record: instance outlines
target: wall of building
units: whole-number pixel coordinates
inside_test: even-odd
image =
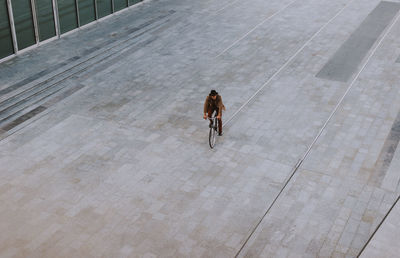
[[[143,0],[0,0],[0,61],[17,54],[21,51],[38,45],[52,39],[59,37],[63,34],[73,30],[142,1]]]

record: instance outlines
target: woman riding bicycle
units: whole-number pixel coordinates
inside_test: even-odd
[[[222,97],[214,90],[212,90],[206,98],[204,105],[204,114],[203,119],[211,118],[214,111],[216,112],[218,121],[218,132],[220,137],[223,133],[222,132],[222,110],[226,110],[224,105],[222,101]],[[212,123],[211,119],[209,123]]]

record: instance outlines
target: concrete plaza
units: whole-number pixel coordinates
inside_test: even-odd
[[[222,0],[152,0],[140,4],[25,53],[0,65],[0,257],[358,257],[391,257],[398,252],[398,246],[400,203],[393,207],[400,193],[400,85],[400,0],[256,0],[244,1]],[[212,88],[221,94],[227,109],[223,116],[224,135],[218,138],[214,150],[208,147],[208,123],[201,118],[204,98]]]

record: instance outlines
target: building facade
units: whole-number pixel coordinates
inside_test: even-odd
[[[0,0],[0,61],[17,54],[21,51],[38,45],[50,40],[61,36],[61,35],[128,7],[142,1],[143,0]]]

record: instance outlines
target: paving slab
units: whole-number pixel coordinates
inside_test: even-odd
[[[398,152],[393,149],[397,138],[395,121],[400,108],[398,83],[399,66],[395,64],[400,28],[397,22],[386,35],[376,52],[367,51],[371,58],[351,89],[348,83],[323,79],[315,76],[381,1],[345,1],[310,0],[302,1],[200,1],[158,0],[140,5],[0,65],[2,90],[33,80],[43,80],[52,66],[67,61],[75,56],[104,51],[111,44],[126,40],[134,33],[140,34],[135,42],[109,58],[92,63],[88,68],[59,83],[70,94],[53,98],[44,103],[45,110],[25,119],[4,133],[0,145],[0,231],[0,256],[31,257],[231,257],[240,256],[281,257],[356,256],[396,199],[399,188],[387,182],[397,177]],[[202,120],[202,103],[211,88],[218,89],[228,110],[224,113],[225,135],[218,138],[216,149],[210,150],[207,141],[207,122]],[[299,168],[298,164],[339,102],[339,108]],[[142,31],[146,24],[152,28]]]
[[[349,80],[351,76],[357,69],[362,60],[363,60],[370,49],[393,19],[399,10],[400,6],[398,3],[382,1],[367,17],[360,26],[338,50],[325,66],[321,70],[317,75],[317,77],[341,81],[345,82]]]
[[[397,243],[397,238],[400,233],[400,207],[398,201],[383,223],[368,244],[359,257],[395,257],[399,255],[400,249]]]
[[[314,257],[341,256],[355,257],[386,214],[399,193],[397,177],[399,171],[396,167],[397,159],[393,157],[397,147],[396,137],[399,90],[395,83],[386,79],[399,72],[398,68],[385,60],[387,52],[396,51],[396,45],[391,41],[398,37],[399,29],[397,24],[382,45],[376,52],[360,75],[321,136],[316,142],[295,176],[277,202],[291,203],[291,207],[283,209],[275,204],[257,229],[241,254],[245,257],[275,257],[281,248],[285,247],[290,255],[310,256]],[[387,183],[391,176],[394,180],[394,184],[389,190]],[[390,142],[389,147],[384,149],[385,142]]]

